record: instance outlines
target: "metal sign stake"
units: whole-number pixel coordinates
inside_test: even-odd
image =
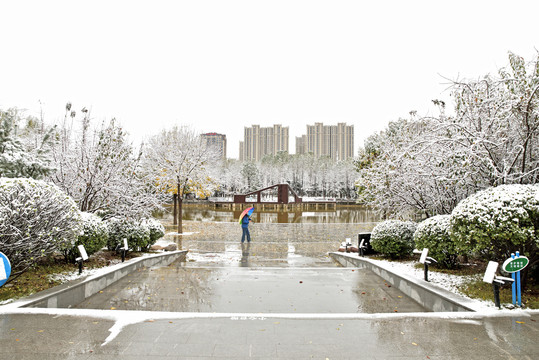
[[[512,287],[512,301],[513,305],[517,305],[517,303],[520,308],[522,306],[521,293],[521,277],[520,273],[529,263],[529,259],[525,256],[520,256],[519,250],[514,253],[511,253],[511,257],[504,262],[502,266],[503,271],[511,274],[513,282]]]
[[[511,276],[513,280],[512,287],[512,304],[515,305],[516,305],[516,273],[512,273]],[[513,253],[511,253],[511,258],[513,259],[515,258],[515,254]]]
[[[520,307],[522,306],[521,299],[521,285],[520,272],[519,270],[516,274],[516,280],[517,294],[518,306]],[[516,258],[519,258],[520,256],[519,251],[516,251]]]

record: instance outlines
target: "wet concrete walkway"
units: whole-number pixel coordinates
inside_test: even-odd
[[[399,315],[366,315],[362,318],[315,318],[305,319],[261,316],[263,315],[193,318],[182,318],[170,313],[161,313],[165,318],[158,317],[158,313],[143,312],[147,317],[139,317],[137,312],[111,311],[96,311],[92,316],[69,309],[73,315],[59,314],[0,314],[0,355],[2,359],[32,360],[63,359],[217,359],[454,359],[539,359],[537,339],[539,335],[539,315],[488,316],[445,318],[433,313],[416,314],[410,317]],[[127,323],[111,341],[107,342],[111,330],[122,320]]]
[[[365,269],[323,268],[288,268],[260,267],[256,268],[236,267],[198,267],[198,264],[176,262],[168,266],[144,270],[131,274],[81,303],[75,308],[165,311],[236,313],[355,313],[414,312],[426,311],[424,308],[388,284],[375,274]]]
[[[178,241],[182,248],[191,250],[190,261],[163,267],[142,269],[71,309],[28,309],[0,306],[0,359],[15,359],[268,359],[539,359],[539,313],[532,311],[501,311],[488,314],[466,313],[428,313],[401,295],[374,274],[348,268],[339,268],[325,255],[360,226],[263,226],[254,231],[254,241],[248,250],[237,242],[237,224],[187,224],[204,230]]]

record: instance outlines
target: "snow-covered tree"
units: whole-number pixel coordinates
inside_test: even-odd
[[[154,178],[164,192],[170,191],[177,195],[178,203],[178,233],[182,233],[182,203],[185,196],[189,193],[207,196],[216,188],[216,184],[210,176],[210,169],[220,162],[220,157],[214,146],[207,147],[198,134],[186,127],[174,127],[169,130],[164,130],[159,134],[151,138],[146,149],[145,156],[148,171],[153,170]]]
[[[499,69],[499,77],[486,76],[478,81],[466,82],[455,81],[452,93],[455,99],[456,121],[446,121],[441,124],[442,127],[450,128],[453,135],[451,142],[461,144],[464,161],[471,164],[487,178],[491,186],[513,183],[527,184],[539,182],[539,52],[531,63],[526,63],[522,57],[509,53],[510,67]]]
[[[363,151],[357,163],[359,174],[357,186],[361,201],[373,206],[387,215],[393,213],[401,216],[411,212],[421,212],[428,216],[449,213],[460,200],[475,192],[481,183],[473,172],[467,172],[466,167],[461,165],[461,155],[450,142],[436,142],[426,145],[422,143],[429,136],[434,125],[431,119],[413,119],[391,122],[385,130],[368,138]]]
[[[108,230],[105,222],[98,216],[92,213],[81,212],[81,230],[75,242],[72,246],[67,246],[62,250],[66,259],[71,262],[74,262],[77,257],[80,256],[78,246],[83,245],[86,251],[89,256],[100,250],[107,244],[108,238]]]
[[[340,198],[352,199],[356,198],[355,183],[358,174],[352,160],[336,162],[326,157],[317,159],[311,154],[291,155],[283,152],[276,155],[268,155],[258,162],[248,162],[228,161],[215,178],[220,184],[220,194],[229,196],[236,193],[245,193],[281,183],[288,183],[299,196],[326,196]]]
[[[33,118],[27,118],[26,128],[21,128],[21,124],[22,120],[17,109],[10,109],[6,111],[0,110],[0,177],[25,177],[39,179],[44,177],[53,172],[54,168],[51,164],[50,154],[49,150],[52,143],[51,133],[51,129],[45,131],[38,137],[30,141],[29,132],[33,130],[32,127],[35,122]]]
[[[458,250],[455,243],[451,237],[450,226],[450,215],[438,215],[427,219],[418,224],[417,228],[414,234],[414,239],[415,247],[420,250],[427,247],[429,250],[429,256],[433,257],[438,263],[438,265],[450,269],[456,267],[457,265]]]
[[[502,185],[483,190],[461,201],[452,212],[450,221],[452,237],[459,249],[465,253],[482,257],[488,260],[503,261],[508,258],[512,252],[518,251],[530,259],[530,268],[539,263],[539,185],[514,185]]]
[[[376,225],[373,229],[371,236],[371,244],[374,250],[392,258],[398,258],[404,256],[411,255],[414,247],[414,243],[413,240],[417,225],[411,221],[387,220]]]
[[[43,181],[26,178],[0,178],[0,247],[5,255],[10,259],[15,275],[21,273],[44,257],[48,256],[57,251],[72,247],[80,231],[80,214],[74,201],[56,186]]]
[[[117,248],[118,245],[123,246],[123,240],[126,239],[129,247],[135,250],[148,251],[151,246],[155,243],[156,239],[152,239],[150,228],[145,225],[144,221],[136,221],[132,219],[127,219],[124,217],[120,218],[111,218],[106,221],[108,232],[108,239],[107,246],[109,250],[113,250]]]
[[[246,184],[246,191],[249,192],[259,189],[267,183],[263,183],[260,178],[261,178],[260,172],[258,168],[256,163],[252,162],[244,162],[241,170],[241,174],[245,180]],[[266,180],[267,182],[267,177]]]
[[[455,100],[455,111],[453,116],[446,115],[444,102],[437,100],[432,101],[440,108],[440,115],[433,117],[420,117],[411,112],[411,118],[391,122],[385,130],[368,138],[356,164],[360,174],[357,186],[360,199],[386,213],[403,214],[409,212],[421,212],[429,216],[437,214],[449,214],[458,202],[476,192],[491,186],[510,183],[536,183],[539,179],[539,158],[536,153],[539,146],[539,56],[531,64],[525,64],[523,59],[513,54],[509,54],[510,69],[501,69],[499,78],[487,76],[477,81],[458,81],[453,84],[452,95]]]
[[[76,201],[81,211],[98,213],[105,219],[113,216],[139,219],[149,217],[152,211],[160,207],[161,201],[157,189],[153,186],[154,180],[141,166],[141,152],[136,153],[129,142],[127,135],[114,119],[107,123],[103,123],[100,129],[92,130],[89,112],[84,108],[81,112],[83,116],[80,122],[80,128],[77,133],[77,126],[72,124],[75,119],[75,114],[68,103],[65,120],[58,132],[59,143],[54,150],[54,158],[57,169],[51,180],[61,188]]]

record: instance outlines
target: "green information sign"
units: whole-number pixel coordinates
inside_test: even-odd
[[[510,258],[505,261],[502,266],[502,268],[505,272],[512,273],[517,272],[523,269],[527,266],[529,262],[528,258],[524,256],[519,256],[521,257]]]

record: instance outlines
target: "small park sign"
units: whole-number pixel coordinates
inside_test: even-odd
[[[505,261],[502,266],[502,268],[505,272],[510,273],[514,273],[522,270],[529,264],[529,260],[528,258],[524,256],[519,256],[521,257],[510,258]]]
[[[9,261],[7,257],[1,252],[0,253],[0,287],[6,283],[8,278],[9,278],[11,271],[11,266]]]

